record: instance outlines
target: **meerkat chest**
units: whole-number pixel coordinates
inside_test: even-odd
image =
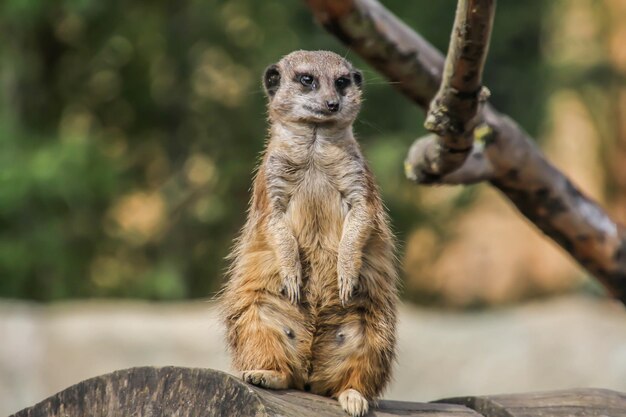
[[[336,248],[341,237],[343,223],[348,210],[347,204],[343,201],[341,192],[337,189],[331,178],[323,172],[316,169],[309,169],[302,173],[302,177],[289,202],[286,215],[294,234],[302,247],[324,247],[332,250]]]
[[[301,246],[306,247],[322,247],[326,249],[335,250],[341,237],[344,220],[349,210],[349,203],[345,197],[345,185],[342,179],[348,167],[343,159],[333,155],[321,153],[312,155],[309,160],[302,164],[297,176],[287,208],[287,217],[293,231]]]

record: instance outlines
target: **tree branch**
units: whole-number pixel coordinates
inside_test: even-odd
[[[469,185],[488,180],[494,176],[493,167],[484,153],[486,140],[489,138],[492,132],[490,127],[484,123],[477,127],[473,130],[472,147],[468,156],[459,168],[445,175],[427,173],[423,168],[417,168],[423,164],[427,154],[432,152],[439,147],[440,137],[434,134],[427,135],[415,141],[409,150],[405,163],[405,173],[408,179],[421,184],[426,184]]]
[[[489,104],[479,107],[477,116],[486,123],[474,132],[474,141],[481,144],[459,169],[439,178],[432,176],[424,178],[421,169],[416,168],[416,147],[429,145],[414,145],[409,153],[405,166],[409,178],[427,183],[472,183],[487,179],[517,206],[519,210],[543,232],[565,249],[583,266],[598,278],[612,294],[626,304],[626,229],[617,223],[600,207],[576,188],[567,177],[547,161],[524,131],[511,120],[495,111]],[[317,20],[327,29],[393,82],[395,87],[425,110],[440,86],[444,58],[434,48],[375,0],[305,0]]]
[[[465,161],[472,149],[474,127],[480,120],[476,117],[481,104],[488,98],[488,90],[481,85],[482,74],[489,43],[495,8],[495,0],[459,0],[452,32],[450,44],[444,67],[444,79],[428,110],[424,126],[439,137],[429,136],[423,139],[424,143],[421,147],[421,153],[412,152],[413,173],[415,181],[421,182],[430,181],[433,177],[438,178],[459,168]]]

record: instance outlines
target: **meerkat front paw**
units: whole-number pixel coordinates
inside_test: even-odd
[[[360,262],[356,262],[353,260],[357,257],[346,257],[340,256],[337,266],[337,271],[339,295],[340,301],[344,307],[356,293],[359,283],[359,278]]]
[[[337,264],[337,277],[338,281],[339,297],[344,308],[347,304],[357,292],[359,285],[359,278],[361,267],[361,255],[350,252],[340,251]]]
[[[347,273],[338,272],[338,277],[339,297],[343,307],[345,306],[355,294],[358,287],[358,275],[346,274]]]
[[[283,295],[287,297],[292,304],[298,304],[300,300],[300,291],[302,283],[302,276],[301,267],[298,263],[297,267],[292,268],[288,271],[284,271],[282,281],[283,286],[281,291]]]
[[[351,416],[354,417],[360,417],[364,415],[368,412],[369,405],[367,399],[358,391],[353,389],[349,389],[344,391],[339,395],[338,400],[343,410]]]
[[[250,370],[248,371],[243,371],[242,378],[244,381],[253,385],[268,389],[288,389],[288,379],[286,374],[282,372],[270,370]]]

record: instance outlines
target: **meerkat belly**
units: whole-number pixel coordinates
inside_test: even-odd
[[[336,254],[342,231],[344,219],[348,209],[342,199],[341,193],[336,189],[331,180],[325,173],[313,169],[306,172],[291,198],[287,210],[287,220],[301,249],[307,257],[314,257],[316,252],[330,252]]]

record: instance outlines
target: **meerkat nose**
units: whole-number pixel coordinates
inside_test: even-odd
[[[335,113],[333,112],[337,112],[339,109],[339,102],[337,101],[326,101],[326,104],[329,111]]]

